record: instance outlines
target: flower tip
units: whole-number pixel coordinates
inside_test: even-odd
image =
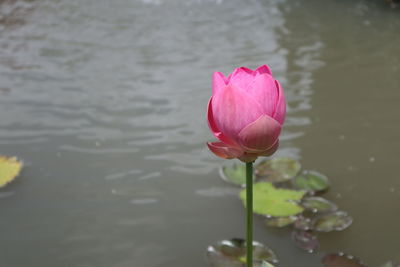
[[[244,66],[242,66],[237,69],[243,71],[244,71],[251,74],[254,72],[253,70]]]
[[[260,66],[256,69],[256,72],[257,74],[261,74],[266,73],[272,75],[272,72],[268,65],[265,64]]]

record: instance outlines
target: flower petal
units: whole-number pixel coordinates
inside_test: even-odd
[[[260,156],[270,156],[276,152],[279,146],[279,138],[272,147],[267,150],[262,152],[261,154],[260,152]]]
[[[233,73],[228,77],[228,84],[233,85],[243,90],[245,90],[248,85],[248,84],[252,82],[254,78],[254,71],[245,67],[242,67],[235,69]]]
[[[239,144],[249,152],[261,152],[270,149],[276,142],[281,131],[281,125],[274,119],[266,115],[263,115],[240,131],[239,136]]]
[[[213,73],[212,84],[212,95],[213,95],[221,88],[225,87],[226,85],[227,78],[220,72],[215,72]]]
[[[241,89],[239,89],[232,85],[229,85],[224,88],[219,90],[213,98],[211,105],[212,107],[212,113],[217,130],[218,129],[225,135],[236,141],[238,138],[238,134],[244,127],[253,122],[263,114],[263,110],[256,100]]]
[[[252,162],[256,160],[259,156],[270,156],[275,153],[279,146],[279,140],[277,140],[275,144],[270,148],[268,150],[257,153],[252,153],[246,152],[241,155],[238,159],[244,162]]]
[[[208,103],[208,108],[207,117],[208,125],[211,131],[213,132],[214,136],[224,143],[225,143],[232,146],[239,147],[240,147],[237,143],[227,136],[222,133],[218,128],[214,120],[214,118],[212,108],[212,97],[211,97]]]
[[[272,71],[270,69],[268,65],[263,65],[259,67],[255,70],[256,75],[259,74],[267,73],[268,74],[272,75]]]
[[[260,104],[263,109],[264,114],[269,115],[267,116],[272,116],[275,110],[276,104],[278,100],[278,88],[273,77],[269,74],[264,73],[255,77],[255,79],[250,83],[246,89],[246,92],[254,97]]]
[[[229,159],[236,158],[242,155],[243,153],[243,151],[233,147],[231,147],[221,142],[214,142],[212,143],[207,143],[208,148],[217,156],[225,159]]]
[[[278,89],[278,100],[277,100],[275,109],[274,113],[272,117],[275,119],[282,125],[284,122],[286,114],[286,103],[285,98],[284,91],[282,87],[279,82],[279,81],[276,80],[275,82]]]

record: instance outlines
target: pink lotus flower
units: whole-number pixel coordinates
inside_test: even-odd
[[[220,141],[207,144],[210,150],[216,155],[222,158],[228,159],[237,158],[245,162],[252,162],[260,156],[270,156],[277,150],[279,143],[278,138],[285,118],[286,110],[286,104],[283,89],[277,80],[273,78],[271,71],[267,65],[262,65],[254,71],[244,67],[238,68],[226,78],[222,73],[216,71],[213,75],[212,90],[212,96],[209,101],[208,106],[208,123],[209,127],[215,136]]]

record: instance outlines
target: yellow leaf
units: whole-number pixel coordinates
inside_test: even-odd
[[[10,182],[16,178],[19,174],[22,168],[22,162],[20,161],[15,157],[11,157],[1,156],[0,154],[0,188],[3,187]]]

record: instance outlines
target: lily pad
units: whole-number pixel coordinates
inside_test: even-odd
[[[256,267],[264,261],[267,261],[274,264],[278,263],[278,258],[274,251],[265,245],[259,242],[255,241],[253,241],[253,261],[257,263]]]
[[[244,164],[234,164],[230,166],[224,166],[220,168],[220,175],[223,180],[229,183],[240,186],[245,186],[246,182],[246,165]],[[253,180],[254,182],[254,178],[253,176]]]
[[[307,231],[312,229],[311,219],[300,215],[297,219],[294,225],[294,227],[295,229]]]
[[[381,267],[400,267],[400,263],[393,261],[389,261],[385,263],[381,265],[379,266]]]
[[[23,165],[21,161],[19,161],[16,157],[12,157],[0,156],[0,188],[5,186],[7,184],[12,181],[19,175]]]
[[[342,253],[337,253],[339,254],[329,254],[324,256],[322,260],[324,267],[367,267],[358,259],[353,256]]]
[[[255,173],[256,177],[265,181],[275,183],[280,182],[284,182],[289,180],[296,176],[300,172],[301,166],[299,162],[291,158],[282,157],[280,158],[275,158],[262,162],[255,167]]]
[[[306,192],[286,189],[279,189],[275,187],[272,183],[266,182],[262,182],[254,184],[253,189],[253,204],[254,212],[258,214],[271,216],[276,217],[286,217],[298,214],[304,211],[304,208],[300,206],[297,202],[300,201]],[[246,188],[240,192],[240,197],[242,200],[244,205],[246,205]]]
[[[306,197],[308,198],[304,198],[301,204],[307,210],[309,210],[315,213],[319,213],[326,212],[336,211],[337,209],[338,208],[336,204],[324,198],[320,197]]]
[[[327,190],[329,187],[329,183],[328,178],[324,175],[318,172],[314,171],[304,171],[301,175],[297,176],[293,181],[294,187],[301,190],[305,190],[309,192],[317,192]]]
[[[213,245],[208,247],[207,252],[207,257],[210,264],[214,267],[230,267],[234,266],[241,267],[246,267],[246,244],[245,240],[236,238],[229,240],[224,240],[220,241]],[[261,243],[253,241],[253,266],[261,267],[264,261],[271,263],[277,263],[278,261],[276,254],[269,248]]]
[[[261,267],[273,267],[275,266],[266,261],[263,261],[261,265]]]
[[[296,246],[310,253],[312,253],[316,251],[319,247],[319,242],[316,236],[311,233],[313,232],[298,230],[294,230],[292,233],[292,237]]]
[[[267,218],[266,221],[266,225],[272,227],[276,227],[281,228],[292,224],[297,220],[297,216],[289,216],[287,217],[275,217]]]
[[[351,216],[349,216],[346,212],[342,211],[338,211],[326,214],[316,217],[312,222],[313,229],[320,232],[341,231],[345,229],[350,226],[353,220]]]

